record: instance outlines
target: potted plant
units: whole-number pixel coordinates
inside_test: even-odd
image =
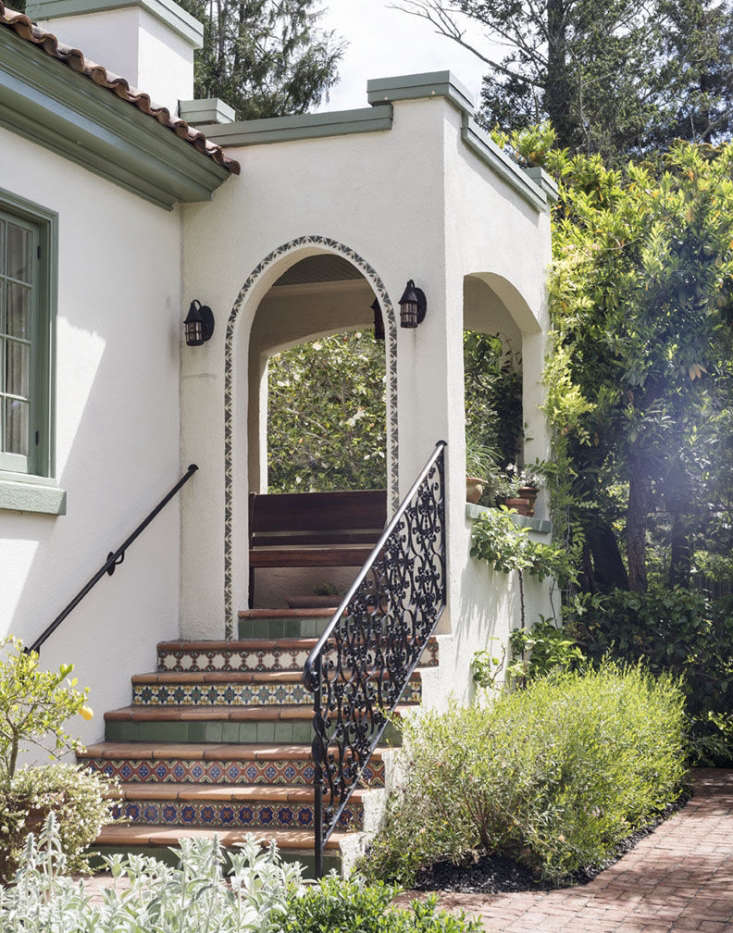
[[[504,500],[504,504],[509,508],[515,509],[518,513],[527,516],[535,516],[535,504],[539,488],[539,479],[537,475],[527,468],[520,470],[513,464],[509,464],[505,470],[509,481],[508,486],[509,490]]]
[[[497,472],[495,452],[487,445],[482,442],[472,434],[468,434],[466,438],[466,498],[469,503],[477,504],[488,487],[492,486],[492,478]]]

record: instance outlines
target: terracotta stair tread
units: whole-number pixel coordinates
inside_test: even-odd
[[[265,639],[261,638],[239,639],[230,641],[220,640],[196,641],[178,641],[162,642],[157,645],[159,652],[166,651],[186,650],[199,651],[222,651],[251,650],[261,648],[290,648],[303,649],[315,647],[319,638],[311,637],[276,637]]]
[[[313,802],[314,796],[312,788],[307,786],[273,785],[241,785],[178,784],[174,783],[152,784],[133,783],[120,785],[119,791],[111,791],[109,796],[129,800],[166,800],[232,802],[259,801],[284,803],[289,802]],[[365,791],[357,788],[350,798],[356,802],[362,802]]]
[[[183,827],[165,827],[138,825],[110,825],[103,827],[95,842],[99,845],[124,846],[175,846],[181,838],[201,838],[212,839],[216,836],[224,846],[232,846],[239,842],[243,842],[247,836],[253,836],[265,845],[274,840],[279,849],[312,852],[313,848],[313,831],[277,830],[211,829]],[[353,840],[355,833],[332,833],[325,847],[328,851],[338,850],[342,840]]]
[[[151,706],[139,705],[125,707],[104,713],[105,721],[191,721],[306,720],[312,719],[313,711],[310,706],[260,706],[238,707],[216,706]]]
[[[217,745],[192,743],[166,744],[105,742],[89,746],[77,755],[81,759],[99,758],[112,760],[122,758],[137,760],[141,759],[224,760],[284,760],[288,759],[311,760],[311,744],[221,744]],[[382,750],[378,749],[373,753],[372,758],[380,759]]]
[[[300,682],[302,678],[302,671],[290,669],[277,671],[197,672],[186,671],[182,672],[167,671],[161,672],[153,672],[132,676],[132,684],[200,683],[245,683]]]

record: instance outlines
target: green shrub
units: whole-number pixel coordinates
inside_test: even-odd
[[[59,845],[66,858],[69,870],[79,871],[86,866],[82,851],[95,839],[103,825],[111,821],[111,802],[108,795],[112,782],[101,776],[71,765],[56,763],[45,766],[24,768],[17,771],[9,787],[0,785],[0,882],[9,879],[16,869],[28,835],[39,831],[50,813],[53,813],[58,830]]]
[[[408,911],[390,906],[399,889],[379,883],[367,885],[358,880],[344,881],[334,876],[330,876],[291,900],[282,929],[284,933],[478,933],[482,928],[477,922],[436,910],[436,898],[431,898],[423,903],[415,900]]]
[[[690,725],[692,759],[698,763],[720,765],[733,764],[733,601],[730,597],[713,600],[680,587],[671,588],[653,583],[645,593],[614,590],[609,595],[578,596],[569,611],[568,633],[575,638],[589,658],[597,660],[607,655],[632,664],[641,659],[654,674],[666,671],[682,676]]]
[[[405,787],[390,803],[386,824],[361,867],[366,876],[411,885],[418,869],[446,857],[457,862],[475,851],[506,855],[530,867],[542,878],[557,880],[577,870],[600,864],[635,830],[644,825],[680,795],[685,771],[684,700],[678,683],[667,675],[655,679],[640,667],[626,669],[608,663],[595,672],[563,673],[531,682],[527,689],[500,695],[489,708],[471,707],[442,714],[430,713],[405,727],[410,759]]]

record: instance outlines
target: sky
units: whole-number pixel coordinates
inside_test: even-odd
[[[478,101],[482,75],[487,68],[478,58],[451,40],[437,35],[429,23],[390,8],[396,0],[328,0],[324,2],[323,27],[334,30],[349,43],[341,63],[339,83],[331,90],[330,100],[322,103],[320,110],[340,110],[367,106],[366,83],[367,79],[450,69]],[[480,38],[480,33],[473,32],[473,38]]]

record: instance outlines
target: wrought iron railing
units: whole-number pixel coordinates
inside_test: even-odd
[[[337,825],[349,800],[431,636],[446,604],[445,443],[441,440],[405,498],[306,663],[303,682],[314,695],[313,731],[315,852],[317,877],[322,874],[324,846]]]
[[[103,565],[47,627],[44,631],[31,645],[26,648],[27,652],[39,652],[42,645],[101,579],[106,574],[110,576],[114,574],[115,570],[124,560],[126,551],[142,532],[188,481],[198,469],[197,465],[193,464],[188,467],[186,472],[158,504],[134,530],[117,550],[109,552]]]

